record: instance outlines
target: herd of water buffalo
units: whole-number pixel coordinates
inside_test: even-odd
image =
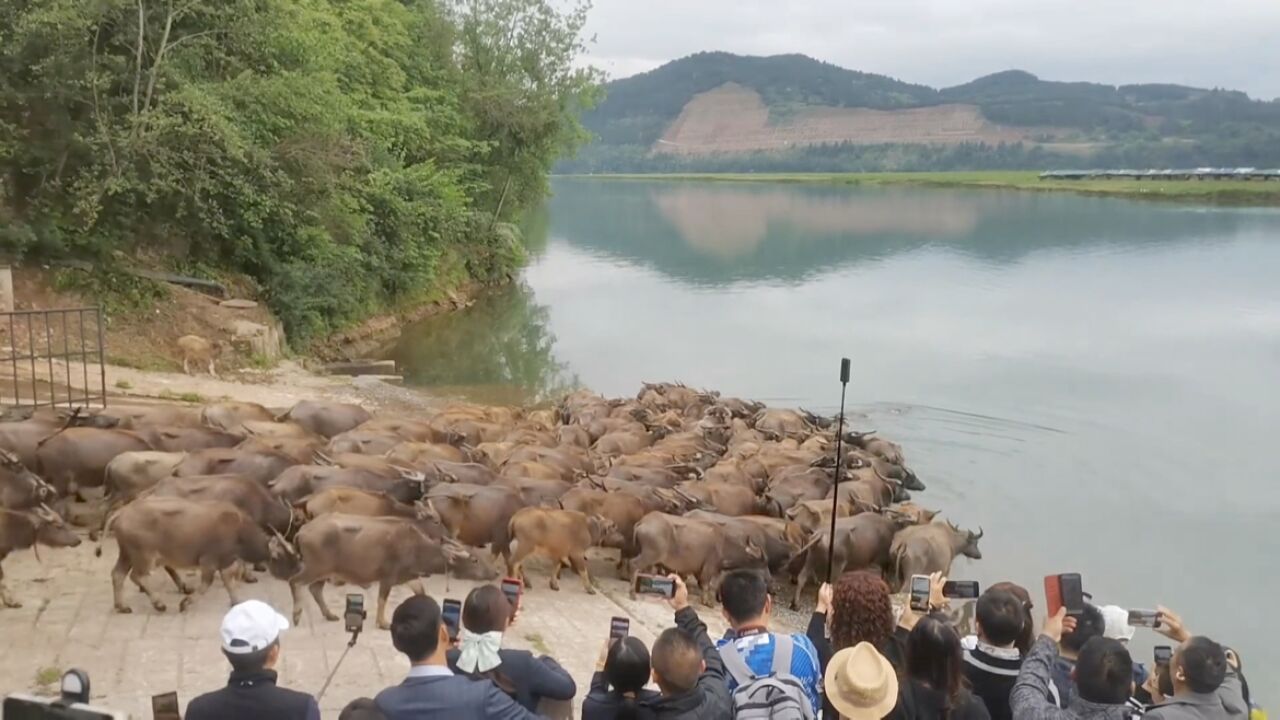
[[[378,624],[386,628],[385,604],[392,586],[408,583],[421,592],[420,577],[447,572],[465,579],[493,579],[500,571],[476,551],[486,546],[509,574],[524,577],[523,560],[537,552],[553,560],[552,590],[563,568],[571,567],[594,594],[584,554],[592,546],[618,549],[618,575],[658,569],[697,578],[705,604],[713,603],[718,579],[728,570],[745,567],[789,574],[796,583],[794,605],[809,582],[825,580],[835,507],[834,571],[878,568],[895,588],[912,575],[947,569],[957,554],[979,559],[980,532],[963,531],[910,501],[908,492],[925,490],[896,444],[868,432],[846,432],[839,471],[833,421],[804,411],[777,409],[672,383],[646,384],[635,399],[609,399],[584,391],[573,392],[554,407],[531,409],[455,404],[424,415],[373,415],[358,405],[304,400],[285,412],[238,401],[193,408],[166,405],[69,412],[46,409],[0,419],[0,562],[10,551],[36,546],[78,546],[81,538],[61,520],[70,498],[102,499],[102,519],[90,532],[91,540],[114,536],[120,553],[112,574],[115,610],[132,612],[122,591],[128,577],[161,612],[167,608],[150,572],[162,566],[184,596],[182,610],[219,575],[235,601],[237,579],[255,583],[254,568],[291,583],[297,623],[307,588],[328,620],[336,619],[321,594],[327,580],[379,587]],[[200,588],[190,588],[177,570],[199,570]],[[19,605],[4,587],[0,569],[0,600],[10,608]]]

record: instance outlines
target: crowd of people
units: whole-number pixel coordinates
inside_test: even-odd
[[[942,576],[931,576],[927,611],[906,607],[896,617],[886,581],[873,572],[851,572],[822,587],[806,634],[784,633],[771,626],[773,604],[766,578],[750,570],[727,573],[719,590],[729,631],[716,641],[690,604],[684,581],[672,575],[674,626],[663,631],[650,648],[636,636],[611,637],[603,646],[581,708],[582,720],[807,720],[811,718],[858,720],[1179,720],[1249,720],[1252,700],[1238,654],[1205,636],[1193,635],[1177,612],[1160,607],[1155,631],[1170,639],[1171,657],[1150,663],[1135,662],[1127,645],[1134,632],[1123,609],[1090,605],[1069,616],[1065,607],[1044,618],[1036,633],[1031,596],[1012,582],[990,586],[975,602],[975,634],[963,637],[950,620]],[[473,589],[464,602],[459,629],[452,634],[438,603],[427,595],[412,595],[394,610],[390,630],[394,647],[407,658],[410,667],[403,682],[344,707],[338,720],[533,719],[549,703],[572,701],[578,690],[574,680],[553,658],[501,647],[503,635],[519,610],[498,587],[486,585]],[[186,719],[313,720],[321,716],[315,698],[277,686],[275,670],[288,621],[265,603],[250,600],[231,609],[221,629],[222,648],[233,669],[226,687],[192,700]]]

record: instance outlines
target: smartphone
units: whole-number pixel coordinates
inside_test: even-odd
[[[664,576],[648,575],[641,574],[637,576],[635,587],[635,592],[639,594],[660,596],[669,599],[674,597],[675,589],[675,585],[674,581]]]
[[[1161,616],[1159,612],[1152,610],[1132,609],[1128,611],[1128,624],[1134,627],[1159,628]]]
[[[500,586],[502,591],[506,596],[510,605],[513,615],[516,610],[523,588],[522,582],[517,578],[506,577],[501,582]]]
[[[446,626],[451,640],[456,640],[459,634],[460,628],[460,619],[462,608],[462,604],[459,600],[453,599],[444,599],[442,606],[442,620]]]
[[[1056,615],[1059,609],[1066,607],[1068,615],[1081,615],[1084,610],[1084,601],[1081,575],[1076,572],[1045,576],[1044,582],[1047,610],[1049,616]]]
[[[1172,646],[1162,646],[1154,646],[1154,662],[1156,666],[1164,665],[1168,665],[1171,661],[1173,654]]]
[[[176,691],[152,696],[152,700],[153,720],[181,720],[179,708],[178,697]]]
[[[629,636],[629,619],[621,617],[612,617],[610,624],[610,633],[609,637],[611,642]]]
[[[911,609],[918,612],[929,612],[929,599],[931,587],[931,582],[929,576],[923,575],[912,575],[910,585],[910,595],[909,604]]]
[[[364,621],[366,617],[366,613],[364,609],[364,596],[361,594],[348,594],[346,597],[346,603],[344,615],[345,627],[346,631],[352,633],[360,632],[363,628]]]
[[[978,581],[948,581],[944,583],[943,592],[944,597],[952,599],[975,599],[980,596]]]

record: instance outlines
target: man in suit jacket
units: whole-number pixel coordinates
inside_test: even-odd
[[[402,603],[393,613],[391,631],[394,647],[408,657],[411,665],[408,677],[399,685],[384,689],[376,698],[377,705],[389,720],[530,720],[537,717],[487,680],[474,680],[454,675],[447,665],[448,632],[441,620],[440,606],[427,596],[414,595]]]

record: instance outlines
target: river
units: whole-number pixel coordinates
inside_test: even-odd
[[[1134,607],[1169,606],[1180,611],[1192,629],[1241,648],[1255,691],[1280,702],[1280,651],[1268,604],[1279,597],[1280,460],[1275,449],[1280,419],[1280,210],[1200,207],[1050,193],[560,179],[546,207],[530,219],[526,232],[533,257],[520,282],[459,313],[427,321],[407,331],[395,353],[410,383],[489,402],[534,402],[579,384],[608,395],[634,395],[642,381],[675,380],[777,405],[833,412],[839,403],[838,358],[854,360],[848,399],[856,428],[872,427],[900,443],[928,490],[916,498],[964,527],[985,529],[982,561],[957,560],[952,577],[1023,583],[1042,606],[1042,576],[1078,570],[1096,601]],[[1151,633],[1139,629],[1134,658],[1150,662]]]

